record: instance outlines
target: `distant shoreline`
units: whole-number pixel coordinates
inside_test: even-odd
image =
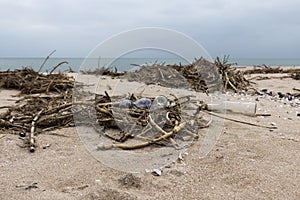
[[[146,63],[150,64],[155,62],[159,63],[172,64],[177,64],[181,63],[183,65],[188,64],[188,62],[180,58],[121,58],[116,60],[107,58],[93,58],[89,60],[86,64],[87,67],[82,67],[82,65],[84,58],[67,58],[50,57],[43,68],[44,72],[50,69],[54,66],[63,61],[67,61],[68,63],[61,66],[58,69],[62,71],[67,70],[70,68],[75,71],[90,69],[95,69],[99,67],[107,67],[113,69],[116,67],[120,71],[127,71],[135,68],[130,64],[137,64],[141,65]],[[268,66],[281,67],[289,67],[300,66],[300,59],[246,59],[242,59],[230,58],[228,62],[231,63],[237,63],[237,65],[233,65],[233,67],[241,68],[248,67],[258,66],[264,64]],[[45,59],[44,57],[39,57],[35,58],[25,57],[21,58],[13,57],[6,58],[0,57],[0,71],[19,69],[23,67],[31,67],[36,70],[38,70]]]

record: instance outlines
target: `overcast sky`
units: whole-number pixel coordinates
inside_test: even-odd
[[[75,1],[61,0],[0,0],[0,57],[36,57],[48,55],[52,50],[56,49],[55,57],[84,57],[98,44],[109,37],[122,31],[140,27],[159,27],[171,29],[181,32],[193,38],[205,47],[212,57],[228,54],[236,58],[300,58],[300,0],[249,0],[245,1],[239,0],[153,0],[149,1],[135,0],[79,0]]]

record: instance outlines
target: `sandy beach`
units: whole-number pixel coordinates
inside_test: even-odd
[[[226,101],[257,102],[257,113],[270,114],[270,116],[260,116],[252,117],[239,114],[228,113],[226,117],[266,126],[276,126],[277,129],[257,127],[225,120],[222,132],[216,144],[206,157],[199,159],[200,140],[195,142],[188,150],[181,162],[171,162],[167,168],[162,168],[162,176],[155,176],[150,173],[131,173],[114,170],[95,159],[85,147],[77,132],[76,127],[64,128],[38,135],[37,140],[37,150],[31,154],[26,148],[22,148],[23,141],[19,139],[19,135],[5,134],[0,134],[0,199],[114,199],[240,199],[300,199],[300,169],[300,97],[291,99],[279,98],[277,93],[299,93],[296,89],[300,89],[300,81],[286,77],[286,74],[252,74],[245,76],[258,91],[266,91],[265,95],[236,94],[232,92],[227,92],[222,96]],[[131,90],[137,93],[143,91],[144,96],[166,94],[172,92],[183,95],[194,94],[199,99],[207,97],[202,93],[186,90],[176,90],[156,85],[148,85],[105,77],[96,89],[100,94],[103,90],[117,94],[124,92],[120,88],[125,85],[132,86]],[[13,105],[18,98],[13,96],[19,91],[0,89],[0,106]],[[89,80],[100,78],[92,75],[86,75]],[[200,129],[204,134],[207,129]]]

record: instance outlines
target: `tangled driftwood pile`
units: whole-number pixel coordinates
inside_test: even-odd
[[[0,115],[1,133],[20,134],[24,135],[25,144],[29,147],[32,152],[35,150],[36,144],[35,140],[37,135],[55,129],[63,127],[74,126],[73,114],[79,114],[85,119],[89,118],[89,110],[94,109],[96,112],[97,120],[89,119],[81,123],[94,123],[98,122],[101,127],[121,130],[121,133],[116,136],[107,134],[101,131],[105,136],[115,141],[124,142],[135,135],[137,137],[145,137],[149,132],[149,130],[139,133],[135,126],[145,127],[149,126],[153,127],[160,136],[156,134],[149,136],[147,141],[136,145],[116,144],[114,146],[125,149],[130,149],[139,148],[153,144],[165,143],[168,138],[175,146],[174,137],[179,137],[178,131],[184,126],[189,128],[184,128],[190,139],[197,138],[196,129],[192,129],[188,122],[182,120],[180,105],[177,98],[170,100],[163,115],[156,113],[144,108],[133,107],[126,111],[131,120],[124,118],[124,108],[119,108],[119,102],[113,102],[107,92],[105,95],[96,95],[95,102],[72,102],[73,93],[74,79],[64,74],[40,74],[28,68],[20,70],[1,72],[0,75],[1,87],[8,89],[17,89],[21,91],[20,98],[14,106],[3,106],[0,109],[8,109]],[[129,100],[135,101],[139,98],[143,98],[131,95]],[[163,126],[160,126],[157,121],[162,121],[162,117],[165,122]],[[80,105],[81,109],[76,110]],[[193,125],[198,123],[193,121]],[[187,136],[183,138],[187,141]],[[119,97],[113,97],[114,100]],[[122,124],[126,125],[121,128]],[[151,101],[155,100],[152,97]]]
[[[192,141],[198,137],[198,132],[199,128],[203,128],[208,126],[209,122],[194,115],[189,116],[183,113],[181,107],[186,103],[190,103],[188,96],[180,99],[174,97],[171,99],[161,96],[155,98],[139,97],[132,95],[125,99],[121,97],[115,97],[111,98],[106,92],[106,95],[97,95],[96,100],[97,103],[95,107],[98,121],[100,127],[118,129],[119,131],[115,132],[97,131],[101,134],[115,142],[97,147],[100,149],[109,149],[115,147],[128,150],[140,148],[152,145],[161,145],[165,146],[171,145],[177,148],[182,148],[181,142],[187,142]],[[158,98],[165,99],[167,103],[162,107],[155,107]],[[140,102],[135,104],[129,105],[124,104],[124,102]],[[143,107],[146,100],[150,102],[149,107]]]
[[[72,113],[70,109],[72,105],[72,91],[74,83],[74,79],[64,74],[43,74],[35,72],[32,68],[25,68],[20,70],[0,72],[0,84],[2,88],[21,90],[20,98],[14,106],[5,106],[0,109],[7,109],[6,112],[1,113],[0,118],[1,132],[4,133],[21,134],[28,133],[28,137],[26,138],[31,150],[34,151],[35,143],[35,134],[45,132],[56,128],[65,127],[73,124]]]
[[[271,67],[264,64],[260,66],[254,66],[253,69],[245,70],[244,73],[247,74],[261,74],[278,73],[282,73],[283,71],[284,70],[279,67]]]
[[[224,89],[225,90],[233,90],[237,92],[244,90],[250,85],[248,80],[244,77],[243,73],[235,68],[233,68],[231,63],[228,63],[228,57],[223,57],[225,58],[221,61],[218,57],[214,63],[208,61],[202,58],[196,59],[192,64],[186,65],[171,65],[157,64],[150,66],[143,66],[138,70],[134,72],[128,72],[124,77],[131,81],[143,82],[147,84],[157,84],[168,87],[179,87],[189,89],[193,89],[197,91],[208,92]]]
[[[233,64],[228,62],[229,56],[224,56],[223,60],[221,61],[219,57],[216,58],[215,64],[217,67],[222,77],[222,79],[224,86],[225,91],[227,91],[229,89],[233,90],[236,92],[247,90],[247,87],[249,87],[250,83],[244,76],[243,72],[240,71],[235,68],[232,67]]]
[[[73,88],[74,80],[70,77],[66,76],[66,75],[61,73],[57,74],[45,74],[39,73],[30,68],[25,68],[20,70],[0,72],[0,87],[10,89],[16,89],[21,91],[21,93],[26,94],[46,93],[53,92],[57,92],[59,93],[64,92]]]
[[[265,65],[258,66],[254,66],[253,69],[249,69],[244,71],[244,74],[276,74],[274,73],[289,74],[284,78],[292,78],[296,80],[300,80],[300,69],[298,68],[289,68],[285,69],[281,67],[274,67],[268,66],[264,64]]]
[[[74,126],[75,124],[73,117],[77,116],[87,120],[82,120],[81,123],[92,123],[93,127],[96,123],[105,129],[117,129],[119,130],[117,135],[107,133],[103,131],[98,132],[114,141],[118,142],[102,148],[108,148],[117,147],[125,149],[132,149],[139,148],[153,144],[160,144],[178,146],[176,140],[185,141],[197,138],[198,128],[207,127],[209,123],[197,116],[195,121],[195,115],[199,114],[200,110],[195,109],[196,113],[189,115],[182,113],[182,106],[187,102],[191,103],[190,96],[186,100],[173,97],[167,99],[168,103],[163,110],[152,110],[149,108],[142,108],[135,106],[128,107],[124,109],[120,104],[124,100],[120,97],[112,97],[107,93],[104,95],[96,95],[93,102],[80,101],[76,102],[72,102],[74,94],[74,87],[75,79],[62,73],[52,74],[53,73],[44,74],[36,72],[30,68],[25,68],[20,70],[0,72],[0,87],[8,89],[16,89],[21,91],[20,98],[14,106],[5,106],[0,108],[7,110],[0,115],[0,128],[1,133],[6,133],[27,135],[24,140],[33,152],[36,146],[35,139],[37,134],[46,133],[51,130],[63,127]],[[156,65],[148,67],[142,67],[138,72],[130,73],[132,72],[125,73],[111,72],[106,69],[102,69],[96,73],[104,74],[115,77],[123,75],[130,80],[159,84],[169,87],[176,87],[193,88],[198,91],[207,91],[219,89],[223,84],[226,89],[242,90],[248,83],[241,73],[231,69],[231,64],[227,64],[227,60],[221,62],[218,58],[214,64],[203,59],[199,59],[190,65],[184,66],[172,66]],[[133,94],[126,98],[133,103],[139,99],[146,98],[153,103],[154,98],[134,96]],[[144,141],[131,145],[123,143],[132,138]],[[91,110],[94,110],[96,118],[90,118]],[[143,127],[142,133],[140,128]]]
[[[113,77],[116,77],[124,75],[127,72],[118,72],[116,68],[115,67],[114,72],[112,71],[108,68],[104,67],[100,67],[100,68],[84,70],[82,70],[79,72],[83,74],[98,75],[105,75]]]
[[[206,60],[202,58],[198,59],[195,59],[195,60],[192,64],[183,66],[174,65],[170,66],[175,69],[182,74],[187,81],[193,88],[194,90],[199,91],[206,92],[220,91],[222,88],[223,83],[221,81],[221,77],[218,70],[217,66],[213,63]]]

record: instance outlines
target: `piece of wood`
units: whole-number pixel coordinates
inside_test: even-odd
[[[42,111],[39,111],[33,119],[32,121],[30,134],[29,137],[30,152],[34,152],[35,150],[35,125],[36,121],[38,120],[44,109],[40,110]]]
[[[57,65],[53,67],[51,71],[48,73],[51,74],[61,65],[64,64],[70,64],[66,61],[63,61],[57,64]]]
[[[144,142],[136,144],[130,145],[126,144],[116,143],[105,145],[99,146],[98,145],[97,150],[108,150],[114,148],[119,148],[125,150],[130,150],[142,148],[158,142],[169,138],[173,135],[178,132],[184,127],[186,123],[181,123],[173,128],[173,130],[169,132],[162,131],[163,135],[157,138],[152,139],[149,141]],[[156,123],[155,127],[159,127]],[[155,125],[155,122],[154,123]]]
[[[215,116],[226,120],[235,122],[248,125],[253,126],[264,128],[273,129],[277,129],[277,127],[275,126],[268,126],[257,124],[252,123],[239,120],[226,117],[218,115],[218,114],[204,110],[202,111],[206,113],[207,113],[207,114]]]
[[[41,71],[47,61],[56,51],[57,50],[53,50],[45,59],[43,63],[41,65],[38,71],[38,73]]]

